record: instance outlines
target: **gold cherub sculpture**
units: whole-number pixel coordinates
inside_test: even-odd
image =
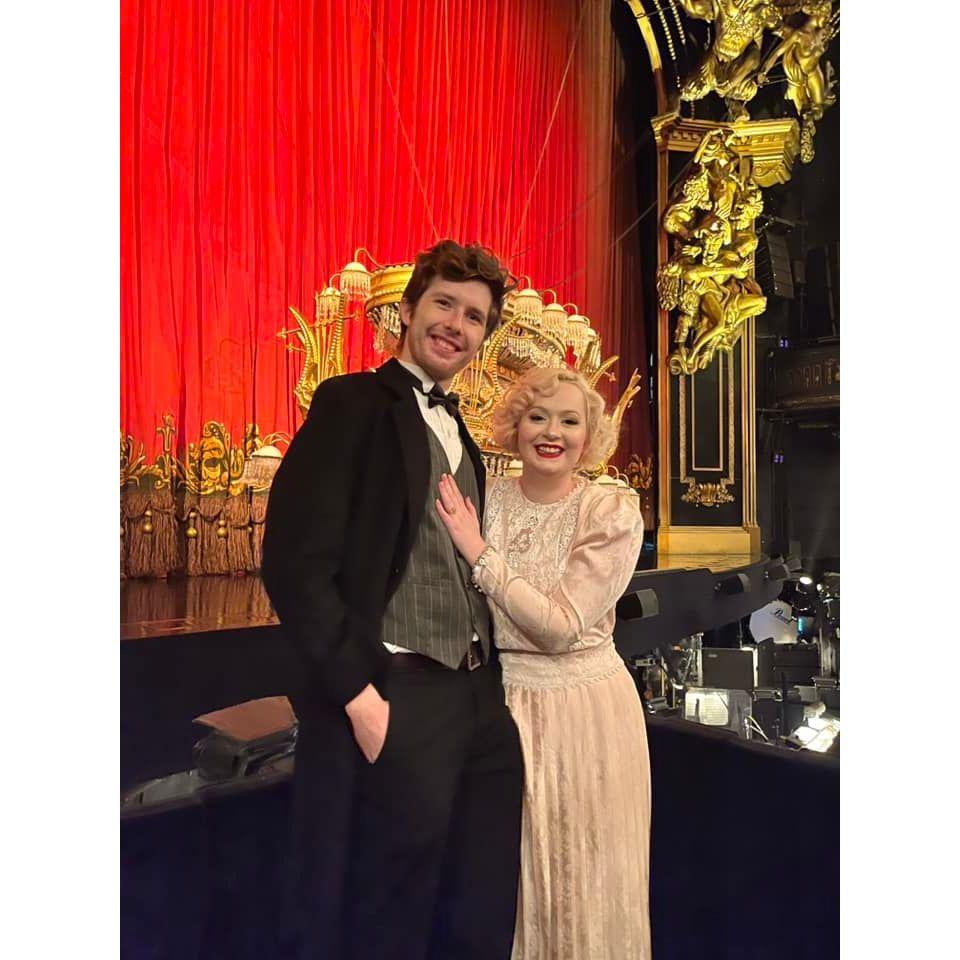
[[[681,91],[681,99],[687,101],[700,100],[712,91],[725,98],[731,120],[749,119],[745,104],[755,96],[758,88],[756,75],[761,59],[761,46],[765,30],[777,30],[783,23],[782,5],[772,0],[680,0],[683,9],[692,17],[710,22],[717,33],[712,44],[694,75],[687,80]]]
[[[658,292],[662,310],[680,309],[675,337],[676,348],[668,360],[672,374],[692,374],[709,366],[717,349],[731,350],[741,334],[744,321],[763,312],[767,300],[751,275],[754,253],[758,244],[754,223],[763,208],[762,195],[752,173],[752,162],[749,157],[738,157],[731,146],[736,135],[717,128],[706,135],[695,153],[693,169],[681,185],[679,198],[665,210],[663,229],[674,237],[675,253],[658,272]]]
[[[801,120],[800,154],[802,162],[809,163],[814,158],[814,145],[815,123],[821,119],[825,111],[836,102],[831,64],[827,62],[825,69],[820,65],[829,43],[839,32],[839,9],[834,10],[832,0],[815,0],[802,6],[803,19],[794,25],[786,21],[775,31],[782,39],[762,62],[757,79],[760,84],[766,82],[767,75],[778,60],[782,61],[787,80],[787,89],[783,97],[793,103]]]

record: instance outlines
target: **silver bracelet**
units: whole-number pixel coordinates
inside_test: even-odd
[[[478,557],[475,563],[471,569],[471,578],[473,585],[478,591],[483,592],[479,582],[480,573],[483,568],[488,566],[489,555],[492,551],[491,547],[487,546]]]

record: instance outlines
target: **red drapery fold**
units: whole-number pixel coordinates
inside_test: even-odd
[[[359,0],[350,4],[318,0],[179,0],[123,0],[121,24],[121,421],[124,432],[145,443],[148,456],[160,451],[156,429],[164,412],[175,414],[178,449],[197,439],[205,420],[222,420],[237,442],[247,423],[292,434],[300,423],[293,392],[300,356],[285,351],[275,332],[289,324],[288,305],[311,315],[313,294],[363,246],[382,263],[403,261],[442,236],[487,243],[540,289],[554,284],[561,302],[574,301],[602,334],[605,355],[620,351],[625,324],[641,326],[632,301],[639,281],[613,241],[632,192],[612,172],[625,145],[616,143],[612,106],[623,72],[605,0]],[[349,368],[362,369],[376,362],[369,325],[357,324],[346,333]],[[650,452],[646,415],[631,420],[627,451]],[[620,386],[644,355],[643,343],[619,367]]]

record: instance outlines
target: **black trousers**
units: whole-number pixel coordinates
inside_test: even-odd
[[[513,940],[518,886],[523,764],[517,728],[507,709],[498,666],[485,666],[471,672],[440,669],[423,671],[390,669],[381,692],[391,703],[385,747],[375,763],[363,765],[354,799],[353,824],[347,860],[346,918],[349,955],[358,960],[508,960]]]

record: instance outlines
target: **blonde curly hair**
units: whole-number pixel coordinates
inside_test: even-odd
[[[585,403],[587,440],[578,467],[587,472],[597,469],[613,452],[616,438],[612,421],[605,413],[605,402],[602,396],[590,386],[580,373],[566,368],[555,369],[534,367],[529,369],[508,388],[492,415],[492,434],[495,442],[513,456],[518,456],[518,426],[524,414],[541,396],[553,396],[561,383],[575,384],[583,394]]]

